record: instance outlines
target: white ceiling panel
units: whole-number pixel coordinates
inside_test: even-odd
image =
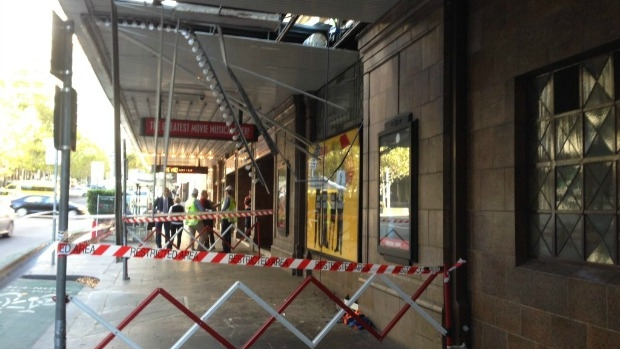
[[[358,51],[329,48],[310,47],[294,43],[227,35],[220,37],[210,25],[229,25],[258,30],[273,26],[273,17],[259,15],[250,11],[259,11],[278,15],[288,13],[374,22],[398,1],[392,0],[321,0],[309,1],[287,0],[229,0],[225,1],[193,0],[194,4],[219,6],[224,3],[227,9],[242,11],[237,17],[207,14],[164,12],[164,21],[171,24],[179,20],[182,28],[199,26],[203,31],[196,34],[200,46],[206,53],[227,95],[235,101],[241,101],[241,94],[229,75],[229,69],[235,74],[249,97],[253,108],[266,115],[295,94],[315,91],[358,61]],[[161,93],[161,116],[166,117],[169,105],[174,119],[213,121],[224,121],[196,58],[197,52],[193,52],[186,38],[171,31],[163,31],[163,47],[159,30],[149,30],[148,23],[158,23],[162,12],[160,8],[142,4],[130,4],[126,1],[118,1],[119,35],[119,67],[123,123],[130,132],[143,153],[147,154],[155,152],[153,138],[140,136],[140,120],[144,117],[153,117],[156,113],[159,54],[162,54]],[[75,32],[107,95],[113,97],[112,68],[112,27],[110,22],[110,0],[58,0],[67,17],[76,23]],[[186,159],[211,156],[218,158],[234,150],[234,142],[187,139],[171,139],[170,153],[186,153]],[[168,96],[171,85],[171,75],[177,35],[178,39],[174,93],[171,104]],[[226,61],[221,54],[226,51]],[[160,142],[158,150],[163,150]]]

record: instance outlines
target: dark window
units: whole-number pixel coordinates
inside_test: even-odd
[[[555,72],[554,77],[553,89],[554,93],[554,110],[556,114],[558,114],[579,108],[579,66],[573,66]]]
[[[317,97],[325,101],[316,101],[315,117],[313,120],[312,134],[311,138],[316,141],[324,140],[338,134],[344,130],[358,127],[362,119],[362,75],[360,72],[361,67],[357,64],[347,70],[317,92]]]

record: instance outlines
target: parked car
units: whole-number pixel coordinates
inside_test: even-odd
[[[0,234],[4,237],[9,237],[13,235],[14,227],[14,223],[13,218],[14,214],[8,207],[2,206],[4,207],[0,207]]]
[[[81,186],[77,186],[69,189],[69,196],[72,197],[84,197],[86,196],[89,189],[88,187]]]
[[[54,202],[52,197],[37,195],[29,195],[11,201],[11,207],[19,217],[34,213],[42,213],[53,214],[53,206]],[[69,215],[82,215],[88,213],[85,208],[74,203],[69,202],[68,208],[69,212]],[[58,202],[56,205],[56,210],[60,209]]]

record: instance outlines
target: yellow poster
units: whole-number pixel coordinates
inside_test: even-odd
[[[318,158],[311,158],[308,164],[307,243],[307,248],[313,251],[314,258],[319,258],[318,254],[330,255],[342,259],[353,261],[357,261],[358,247],[359,191],[360,154],[359,137],[359,129],[355,129],[318,144],[309,150],[315,154]]]

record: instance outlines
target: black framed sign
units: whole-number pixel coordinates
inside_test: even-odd
[[[418,143],[418,121],[412,121],[412,114],[400,114],[386,123],[385,130],[379,134],[379,220],[378,252],[387,259],[402,264],[411,264],[417,261],[418,257],[418,203],[418,158],[419,154]]]

